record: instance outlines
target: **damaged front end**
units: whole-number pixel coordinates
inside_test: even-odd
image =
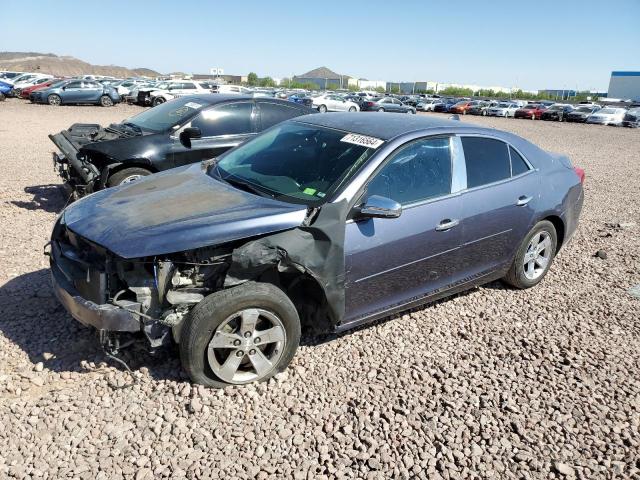
[[[103,334],[143,332],[153,349],[169,342],[172,328],[177,338],[182,320],[191,308],[203,299],[206,295],[222,288],[224,275],[230,264],[230,252],[213,248],[208,248],[168,255],[161,258],[122,259],[105,249],[77,235],[59,221],[54,229],[49,250],[52,281],[56,296],[71,315],[81,323],[96,328],[106,340]]]
[[[104,129],[99,124],[73,124],[70,128],[54,135],[49,135],[50,140],[56,145],[60,152],[52,152],[54,171],[63,179],[65,188],[75,199],[80,198],[104,187],[104,181],[101,170],[114,159],[103,158],[99,155],[89,155],[89,151],[83,148],[89,144],[120,139],[137,135],[137,133],[117,128],[113,125]]]

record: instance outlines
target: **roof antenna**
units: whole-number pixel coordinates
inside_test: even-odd
[[[460,121],[460,118],[458,114],[454,114],[450,116],[449,119],[450,120]]]

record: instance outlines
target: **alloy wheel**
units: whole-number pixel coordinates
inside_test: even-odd
[[[131,183],[138,180],[144,176],[141,175],[132,175],[125,177],[120,183],[120,185]]]
[[[286,332],[283,324],[278,316],[267,310],[255,308],[248,308],[235,313],[223,321],[216,329],[207,349],[207,357],[210,368],[216,376],[227,383],[240,384],[258,381],[270,374],[277,365],[283,354],[286,341]]]
[[[550,234],[544,230],[534,235],[531,239],[529,243],[523,260],[524,272],[525,277],[530,280],[535,280],[544,274],[549,265],[552,254],[552,247],[553,243]]]

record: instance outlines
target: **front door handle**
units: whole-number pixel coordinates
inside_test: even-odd
[[[524,196],[524,195],[519,197],[517,202],[517,206],[524,206],[528,204],[532,199],[534,197],[528,196]]]
[[[436,227],[436,231],[446,231],[451,229],[459,224],[459,220],[455,219],[443,219]]]

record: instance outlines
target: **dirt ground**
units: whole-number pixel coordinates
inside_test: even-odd
[[[497,282],[334,338],[306,338],[288,371],[264,384],[213,390],[191,385],[185,378],[174,350],[152,356],[138,350],[127,353],[137,383],[126,389],[133,377],[101,354],[94,333],[73,321],[52,297],[43,246],[65,201],[51,163],[52,144],[46,136],[78,122],[108,124],[140,112],[140,107],[48,107],[11,99],[0,103],[0,442],[0,478],[314,478],[629,478],[640,474],[640,303],[628,290],[640,282],[640,130],[588,125],[465,116],[462,120],[512,131],[547,149],[567,154],[576,165],[586,169],[586,199],[578,233],[563,250],[543,283],[531,290],[515,291]],[[601,249],[607,259],[594,256]]]

